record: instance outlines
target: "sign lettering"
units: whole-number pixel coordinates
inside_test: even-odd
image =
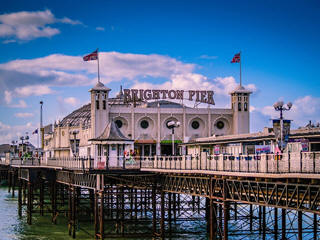
[[[131,102],[149,100],[174,99],[179,100],[183,100],[184,98],[184,94],[188,95],[187,99],[190,101],[194,101],[202,103],[206,103],[208,104],[215,105],[215,103],[213,97],[214,93],[213,91],[209,91],[203,90],[204,91],[194,90],[190,90],[185,92],[184,90],[155,90],[145,89],[147,90],[141,89],[124,89],[124,100],[126,103]]]

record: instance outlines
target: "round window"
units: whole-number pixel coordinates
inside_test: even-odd
[[[149,124],[147,120],[142,120],[140,124],[141,128],[146,129],[148,128]]]
[[[115,121],[116,124],[119,129],[121,128],[123,124],[121,120],[120,121],[119,119]]]
[[[200,125],[201,124],[197,121],[193,121],[191,125],[193,129],[198,129]]]
[[[222,121],[218,121],[216,125],[218,129],[223,129],[224,127],[224,122]]]

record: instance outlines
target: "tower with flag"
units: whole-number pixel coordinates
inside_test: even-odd
[[[98,70],[98,82],[100,82],[100,78],[99,63],[98,49],[98,47],[95,51],[83,57],[84,62],[85,61],[88,61],[97,60]]]
[[[235,54],[231,61],[231,63],[239,63],[240,65],[240,86],[242,86],[242,82],[241,69],[241,52],[240,52],[236,54]]]

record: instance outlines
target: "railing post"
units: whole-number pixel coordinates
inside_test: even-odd
[[[316,164],[315,160],[316,156],[314,151],[313,154],[313,173],[316,173]]]
[[[288,150],[288,173],[290,173],[291,163],[290,165],[290,161],[291,155],[290,157],[290,153]]]
[[[277,161],[276,160],[277,166],[276,165],[277,169],[276,168],[278,174],[279,172],[279,161],[280,157],[278,156],[280,156],[278,152],[277,155],[276,159]]]
[[[300,171],[302,174],[302,151],[300,151]]]
[[[268,155],[269,156],[267,152],[266,157],[266,173],[268,173],[268,157],[269,159]]]

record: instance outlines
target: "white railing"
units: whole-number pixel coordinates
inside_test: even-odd
[[[106,170],[115,169],[159,169],[182,170],[201,170],[212,171],[235,172],[266,173],[320,173],[320,152],[299,152],[297,153],[273,154],[249,155],[208,155],[205,153],[193,156],[189,155],[177,156],[132,156],[128,157],[120,156],[116,156],[111,158],[107,157],[97,158],[95,162],[94,159],[85,157],[66,157],[42,159],[37,158],[23,159],[14,158],[10,160],[10,165],[24,165],[56,167],[85,170],[96,169]]]
[[[150,159],[143,159],[142,164],[142,168],[149,169],[160,169],[183,170],[202,170],[213,171],[236,172],[265,173],[320,173],[320,152],[300,152],[296,153],[276,154],[246,155],[208,155],[205,153],[193,156],[189,155],[181,156],[156,156]]]

